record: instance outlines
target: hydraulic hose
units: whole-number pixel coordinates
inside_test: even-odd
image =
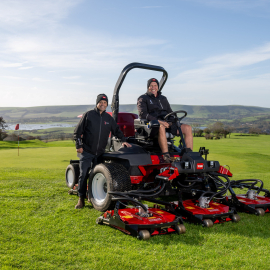
[[[145,205],[132,198],[120,197],[116,197],[111,199],[114,201],[119,201],[123,200],[127,201],[131,201],[131,202],[140,206],[147,212],[148,209],[144,206]]]
[[[211,201],[213,198],[219,195],[223,195],[226,191],[227,193],[227,191],[230,186],[230,181],[227,176],[217,173],[213,173],[211,176],[210,172],[208,175],[212,178],[212,176],[217,180],[220,182],[225,184],[226,185],[225,189],[218,192],[212,195],[209,200]],[[218,176],[224,177],[227,181],[227,186],[226,183],[223,182]]]
[[[263,184],[262,180],[258,179],[242,179],[244,180],[239,180],[233,181],[232,185],[233,184],[234,185],[241,184],[243,182],[243,184],[245,184],[244,182],[252,182],[254,183],[250,185],[248,184],[247,183],[245,187],[249,188],[248,189],[248,190],[255,189],[257,189],[257,194],[259,194],[263,189]],[[259,182],[261,183],[260,187],[255,188],[257,187],[254,186]]]
[[[114,192],[115,191],[109,192],[109,194],[121,196],[127,196],[125,197],[131,196],[143,198],[152,197],[159,195],[164,189],[166,185],[166,183],[162,183],[164,184],[161,186],[159,191],[153,194],[145,194],[137,193],[136,191],[134,192],[131,191],[127,192],[116,192],[118,191]],[[157,189],[156,187],[155,189]]]
[[[129,192],[138,193],[136,192],[145,193],[149,193],[154,192],[160,188],[161,186],[161,181],[160,181],[157,187],[154,188],[149,190],[140,190],[140,189],[133,191],[127,191]]]

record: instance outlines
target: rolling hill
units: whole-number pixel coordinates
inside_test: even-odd
[[[230,122],[235,120],[246,121],[246,122],[253,121],[262,117],[266,118],[270,117],[270,108],[247,106],[234,105],[220,106],[203,106],[181,105],[172,104],[171,106],[174,111],[179,110],[183,110],[187,111],[188,115],[185,122],[194,122],[207,123],[210,121],[221,121]],[[0,107],[0,115],[9,123],[21,122],[28,123],[43,122],[41,123],[52,122],[77,122],[78,120],[77,116],[93,108],[96,105],[74,105],[70,106],[50,106],[28,107]],[[128,112],[137,113],[137,108],[136,104],[128,104],[124,105],[120,105],[120,112]],[[110,105],[106,111],[111,111]]]

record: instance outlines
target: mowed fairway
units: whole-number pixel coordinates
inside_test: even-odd
[[[20,156],[17,155],[16,143],[10,143],[0,142],[0,265],[0,269],[177,269],[181,268],[190,269],[269,269],[270,253],[269,249],[270,235],[270,214],[260,217],[240,213],[241,219],[239,223],[226,223],[209,228],[191,224],[185,224],[187,231],[185,235],[172,234],[152,237],[149,241],[140,241],[112,228],[95,224],[96,218],[101,214],[92,208],[90,204],[80,211],[73,208],[77,202],[77,197],[68,195],[68,189],[65,183],[65,169],[71,159],[76,159],[75,145],[70,141],[65,141],[46,143],[35,141],[21,143]],[[194,150],[198,150],[201,145],[211,150],[208,159],[219,161],[221,165],[229,165],[234,175],[233,179],[252,178],[259,178],[263,180],[266,188],[270,188],[270,136],[238,136],[234,135],[230,138],[213,141],[195,137]]]

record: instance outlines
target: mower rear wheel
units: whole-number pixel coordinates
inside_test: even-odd
[[[203,222],[204,227],[210,228],[208,227],[213,227],[213,221],[209,219],[204,219]]]
[[[80,172],[79,171],[79,164],[75,163],[73,164],[69,164],[66,169],[66,183],[69,188],[73,188],[78,182]]]
[[[175,232],[176,230],[177,234],[182,234],[186,233],[186,229],[184,225],[182,224],[177,224],[175,227]]]
[[[147,230],[141,230],[140,232],[139,230],[138,237],[140,240],[146,240],[150,239],[150,235],[151,236],[149,231]]]
[[[233,222],[239,222],[241,219],[239,215],[238,214],[234,214],[231,219],[232,219]]]
[[[260,208],[256,208],[256,215],[261,216],[263,216],[265,213],[264,209]]]
[[[120,164],[116,163],[105,163],[101,164],[97,164],[91,172],[89,177],[88,190],[88,195],[91,202],[94,208],[99,211],[104,212],[107,210],[111,210],[115,207],[115,203],[112,199],[112,195],[107,192],[113,191],[117,191],[122,192],[131,190],[131,181],[128,172],[124,166]]]

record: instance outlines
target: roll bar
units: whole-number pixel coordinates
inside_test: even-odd
[[[163,73],[163,75],[160,81],[159,86],[160,84],[159,91],[161,91],[166,82],[168,77],[168,73],[167,72],[164,68],[160,66],[156,66],[147,64],[139,63],[133,62],[135,63],[131,63],[125,67],[124,68],[120,74],[115,86],[114,91],[111,107],[112,111],[112,116],[117,123],[118,114],[119,110],[119,92],[125,78],[128,72],[133,69],[136,68],[151,70],[155,71],[159,71]]]

